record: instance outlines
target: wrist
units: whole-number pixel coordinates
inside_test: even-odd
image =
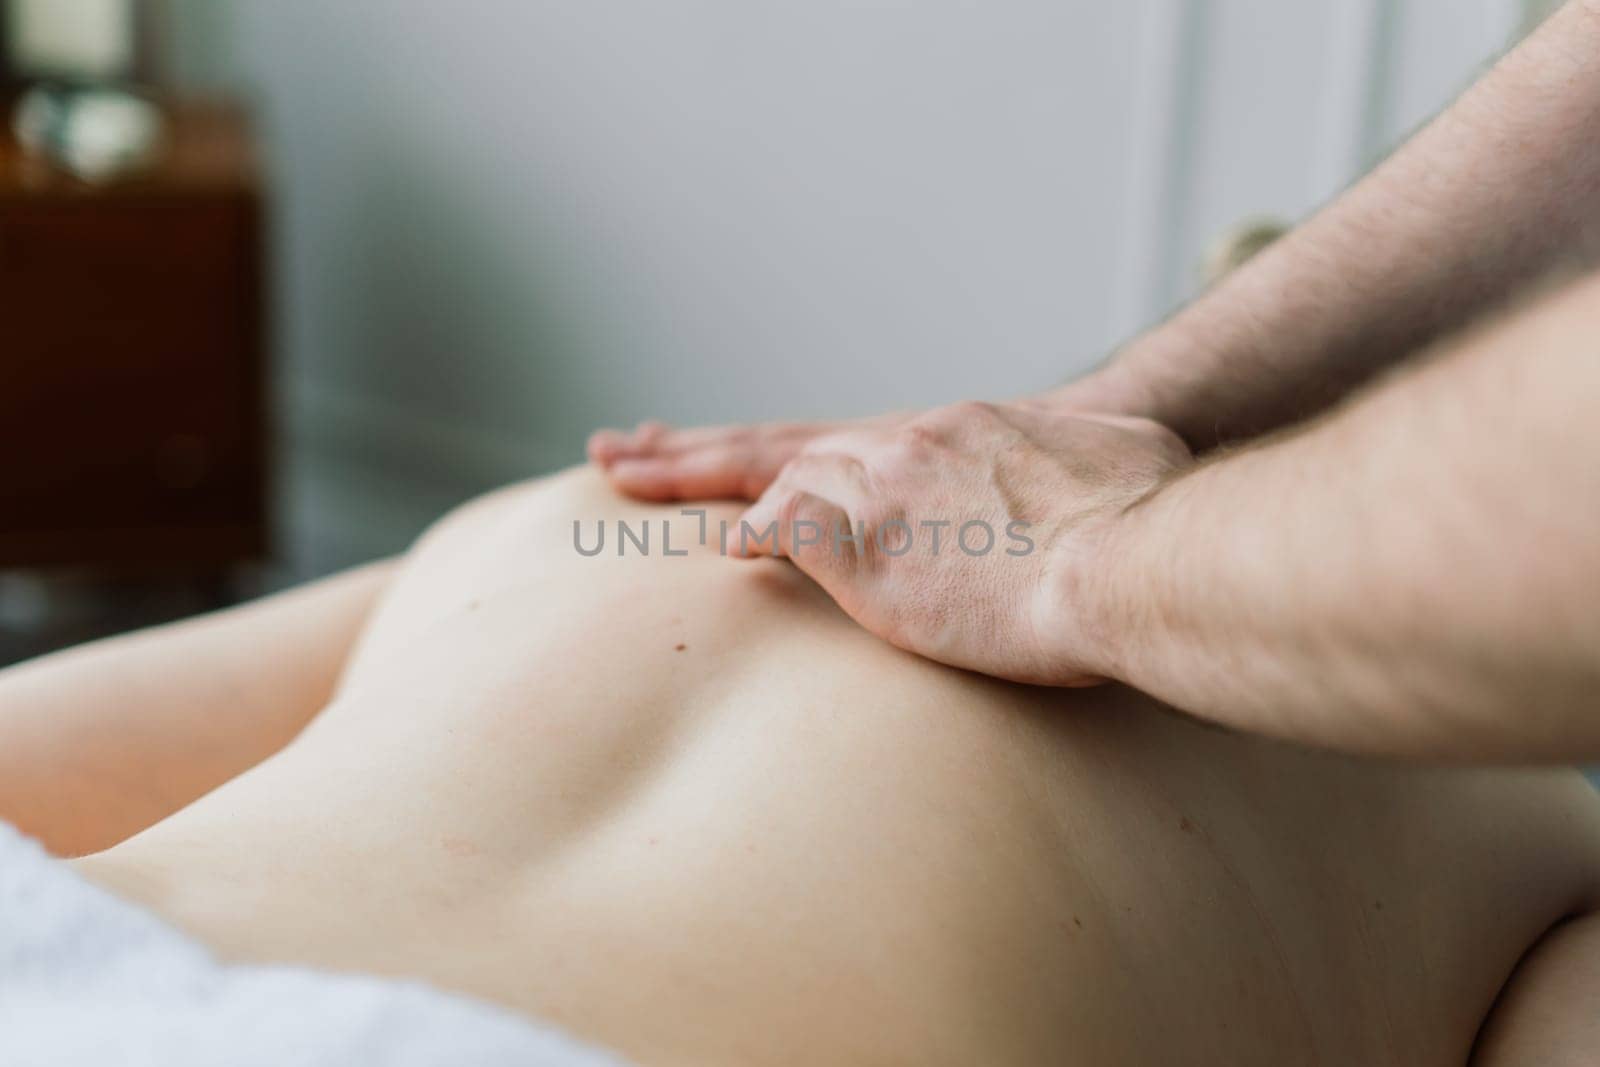
[[[1148,418],[1174,430],[1186,438],[1194,396],[1201,387],[1195,372],[1207,364],[1204,350],[1185,323],[1192,309],[1126,342],[1102,365],[1081,378],[1041,395],[1042,404],[1056,410],[1112,413]]]
[[[1032,398],[1032,402],[1043,409],[1055,412],[1091,412],[1146,416],[1151,398],[1130,368],[1123,363],[1120,353],[1106,363],[1075,380],[1048,390]]]
[[[1062,635],[1060,674],[1064,677],[1095,677],[1133,684],[1143,646],[1149,644],[1161,613],[1156,595],[1163,586],[1159,562],[1165,555],[1157,540],[1162,524],[1151,521],[1162,508],[1157,498],[1167,491],[1164,484],[1128,506],[1117,506],[1100,519],[1075,531],[1056,546],[1050,580],[1044,586],[1055,616],[1051,631]]]

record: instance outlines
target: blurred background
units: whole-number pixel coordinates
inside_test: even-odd
[[[0,66],[8,128],[0,138],[0,617],[0,663],[85,637],[194,610],[398,550],[444,509],[482,490],[578,461],[589,430],[654,417],[683,423],[850,414],[1031,391],[1079,372],[1197,290],[1208,253],[1261,219],[1293,223],[1382,156],[1554,5],[1536,0],[702,0],[143,0],[0,0]]]

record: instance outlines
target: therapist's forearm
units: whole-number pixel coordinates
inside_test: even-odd
[[[1082,589],[1105,673],[1218,723],[1317,744],[1363,751],[1447,758],[1592,760],[1600,757],[1600,421],[1600,280],[1591,278],[1526,311],[1451,343],[1420,365],[1374,386],[1305,430],[1206,462],[1151,493],[1119,520]]]
[[[1600,2],[1578,0],[1560,10],[1451,106],[1362,181],[1164,324],[1135,339],[1090,379],[1062,391],[1081,407],[1086,401],[1151,417],[1177,431],[1196,451],[1268,431],[1319,412],[1384,367],[1563,263],[1593,261],[1600,221]]]

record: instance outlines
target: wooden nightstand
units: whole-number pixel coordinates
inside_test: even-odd
[[[96,569],[216,571],[264,555],[268,548],[266,371],[263,349],[261,191],[248,126],[240,112],[224,105],[172,104],[168,150],[155,170],[102,186],[87,186],[19,153],[8,132],[0,135],[0,568],[70,566]]]

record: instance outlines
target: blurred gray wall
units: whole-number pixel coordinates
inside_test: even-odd
[[[681,422],[846,414],[1029,391],[1089,367],[1117,341],[1189,295],[1201,250],[1219,228],[1252,214],[1302,216],[1456,91],[1527,15],[1516,0],[1218,0],[1075,3],[1058,0],[454,0],[175,0],[173,66],[183,82],[243,90],[258,105],[276,191],[275,293],[286,439],[287,537],[298,571],[318,571],[399,547],[442,508],[479,489],[577,460],[589,429],[653,416]]]

